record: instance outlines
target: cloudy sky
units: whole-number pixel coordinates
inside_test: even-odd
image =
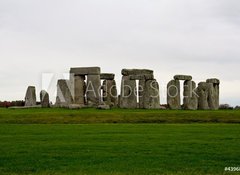
[[[229,103],[233,105],[240,105],[240,1],[236,0],[43,0],[39,1],[27,0],[0,0],[0,83],[0,100],[9,100],[24,99],[26,89],[28,85],[36,85],[38,94],[43,87],[49,89],[52,101],[54,97],[54,91],[52,87],[55,87],[57,78],[62,78],[63,74],[68,72],[71,67],[100,66],[103,72],[115,72],[118,85],[120,85],[121,73],[121,68],[146,68],[153,69],[156,77],[161,87],[161,103],[166,103],[165,95],[167,82],[176,74],[190,74],[197,83],[213,77],[219,78],[221,82],[221,103]],[[49,87],[41,80],[48,76],[51,82]]]

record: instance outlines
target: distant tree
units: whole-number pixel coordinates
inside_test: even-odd
[[[224,110],[232,110],[234,108],[232,107],[228,104],[221,104],[219,107],[219,109]]]
[[[235,109],[236,110],[240,110],[240,106],[236,106]]]

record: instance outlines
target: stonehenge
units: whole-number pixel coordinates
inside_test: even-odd
[[[192,75],[175,75],[167,84],[167,104],[160,105],[160,88],[158,83],[154,76],[154,71],[147,69],[122,69],[121,73],[122,75],[120,88],[120,92],[118,95],[117,85],[115,79],[115,74],[111,73],[102,73],[100,67],[75,67],[70,69],[70,75],[69,79],[61,79],[57,81],[57,93],[55,105],[50,105],[56,107],[62,107],[72,109],[78,109],[86,107],[93,107],[99,109],[109,109],[113,108],[132,109],[167,109],[178,110],[182,109],[187,110],[215,110],[219,109],[219,94],[220,80],[216,78],[210,78],[197,84],[192,79]],[[25,107],[36,106],[36,92],[35,87],[29,86],[26,93],[25,100]],[[49,94],[43,90],[40,93],[40,106],[44,108],[50,107]],[[181,92],[181,82],[183,82],[183,89]],[[180,99],[182,95],[184,99]]]
[[[35,106],[36,104],[36,90],[34,86],[29,86],[27,89],[27,91],[25,97],[25,106],[28,107]]]
[[[159,87],[158,83],[154,78],[153,72],[152,70],[142,69],[123,69],[122,72],[121,91],[119,103],[120,108],[127,108],[134,109],[138,108],[143,109],[159,109],[160,107]],[[138,90],[137,87],[136,80],[138,80]]]

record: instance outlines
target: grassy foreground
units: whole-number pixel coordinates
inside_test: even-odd
[[[128,174],[179,174],[183,175],[192,174],[200,175],[201,174],[229,174],[223,168],[228,166],[235,167],[240,167],[240,125],[236,124],[102,124],[68,125],[62,124],[58,125],[54,124],[49,125],[33,124],[26,125],[18,124],[0,124],[0,174],[35,174],[39,175],[48,174],[74,174],[78,175],[85,174],[111,174],[115,175]]]
[[[229,110],[207,111],[196,111],[174,110],[132,110],[118,109],[106,110],[88,109],[74,110],[53,108],[51,109],[10,109],[0,108],[0,123],[17,124],[74,124],[97,123],[240,123],[240,110]]]

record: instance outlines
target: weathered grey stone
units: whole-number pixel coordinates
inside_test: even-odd
[[[220,84],[220,80],[215,78],[210,78],[212,79],[207,79],[206,82],[209,83],[218,84],[219,85]]]
[[[185,82],[184,80],[184,95],[183,104],[183,108],[187,110],[197,110],[198,108],[198,97],[196,87],[196,83],[193,81],[186,80]]]
[[[154,79],[154,75],[152,74],[143,74],[141,75],[130,75],[130,80],[153,80]]]
[[[178,80],[171,80],[167,85],[167,102],[169,106],[170,109],[181,109],[180,94],[180,81]]]
[[[144,105],[144,109],[158,109],[160,108],[160,104],[159,89],[159,85],[157,81],[155,80],[147,80],[145,85],[144,94],[144,98],[143,96],[144,102],[143,101]]]
[[[86,101],[85,97],[86,89],[85,76],[83,75],[77,75],[71,74],[70,78],[71,84],[71,89],[72,87],[71,91],[73,92],[73,98],[74,102],[73,103],[75,104],[84,105]]]
[[[35,106],[36,104],[36,90],[34,86],[29,86],[27,89],[27,91],[25,97],[25,106],[29,107],[30,106]]]
[[[100,105],[96,108],[98,109],[105,110],[109,110],[110,108],[110,106],[108,105]]]
[[[188,75],[175,75],[174,78],[176,80],[190,80],[188,81],[192,80],[192,76]]]
[[[133,75],[140,75],[149,74],[153,74],[153,70],[143,69],[122,69],[122,75],[126,76]]]
[[[120,106],[121,102],[121,95],[118,95],[118,106],[117,104],[118,108],[121,108],[121,104]]]
[[[44,90],[43,89],[40,93],[40,97],[41,105],[43,108],[47,108],[50,107],[49,96],[49,94]]]
[[[166,106],[160,106],[160,108],[158,109],[165,110],[168,108]]]
[[[107,73],[104,73],[100,74],[100,79],[105,80],[114,80],[115,76],[115,74]]]
[[[146,84],[146,80],[139,80],[138,93],[139,100],[138,107],[138,108],[143,109],[144,109],[144,100],[145,92],[146,86],[145,88]]]
[[[90,107],[97,107],[101,101],[100,93],[101,89],[101,84],[100,75],[88,75],[87,78],[87,86],[86,91],[87,101],[87,105]]]
[[[105,80],[104,79],[102,88],[103,90],[103,102],[108,105],[112,107],[116,107],[118,102],[118,100],[117,89],[115,80]]]
[[[209,83],[204,82],[200,82],[198,85],[197,91],[198,97],[198,109],[203,110],[208,110],[209,108],[208,102],[209,92]]]
[[[121,91],[120,104],[120,108],[129,108],[136,109],[138,105],[137,105],[136,82],[135,80],[130,80],[129,76],[123,76],[122,78],[121,87]]]
[[[70,70],[70,73],[77,75],[100,75],[101,70],[100,67],[79,67],[75,68],[71,68]]]
[[[62,107],[67,107],[71,104],[73,104],[73,98],[72,96],[73,92],[71,92],[71,85],[70,80],[66,80],[60,79],[62,80],[58,80],[57,87],[57,95],[56,102],[55,106]]]
[[[217,83],[208,83],[209,87],[209,90],[208,103],[210,109],[215,110],[219,109],[219,84]]]
[[[80,109],[85,107],[85,105],[79,104],[72,104],[68,105],[68,108],[71,109]]]

